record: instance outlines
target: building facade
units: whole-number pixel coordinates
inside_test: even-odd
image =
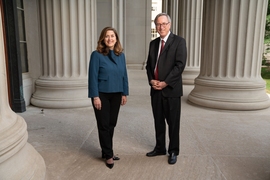
[[[27,141],[26,125],[23,119],[13,112],[24,112],[29,104],[43,108],[74,108],[90,106],[90,101],[87,97],[87,83],[88,65],[91,52],[95,50],[100,31],[107,26],[115,27],[119,33],[126,57],[128,69],[142,69],[142,73],[147,56],[149,43],[151,39],[151,0],[136,0],[23,0],[1,0],[1,15],[2,23],[0,27],[1,32],[0,51],[1,58],[0,95],[0,179],[6,179],[15,177],[23,177],[23,174],[34,175],[40,179],[45,179],[46,169],[43,159]],[[184,84],[193,84],[194,88],[187,98],[193,104],[206,107],[233,110],[256,110],[270,107],[270,101],[265,90],[265,83],[261,77],[260,73],[263,50],[263,43],[265,20],[268,0],[162,0],[162,10],[170,15],[172,19],[172,32],[185,38],[187,42],[188,56],[187,65],[183,75]],[[9,165],[16,160],[21,160],[26,157],[33,159],[36,169],[32,168],[31,164],[20,164],[14,168]],[[20,175],[16,168],[23,168]]]

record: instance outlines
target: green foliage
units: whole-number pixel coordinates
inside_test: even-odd
[[[262,66],[267,66],[269,69],[270,63],[269,65],[269,60],[267,63],[266,54],[270,52],[269,48],[270,42],[270,3],[268,0],[267,15],[266,20],[265,29],[264,44],[267,45],[268,48],[264,51],[262,59]]]
[[[262,67],[261,71],[261,75],[264,80],[266,81],[266,89],[267,93],[269,93],[270,95],[270,67]]]
[[[261,75],[263,79],[269,79],[270,81],[270,68],[268,67],[262,67],[261,71]]]
[[[270,79],[264,79],[266,82],[266,91],[269,95],[270,93]]]
[[[261,68],[261,74],[262,78],[266,81],[266,92],[270,94],[270,68],[269,64],[266,59],[265,54],[263,54],[262,65],[265,66]],[[270,3],[268,0],[267,17],[266,16],[265,32],[264,43],[266,44],[270,44]],[[265,53],[267,53],[269,52],[269,48],[267,48]]]
[[[265,32],[265,36],[264,40],[265,44],[269,44],[270,42],[270,3],[268,2],[267,17],[266,17]]]
[[[267,15],[266,19],[265,32],[264,42],[265,44],[269,44],[270,42],[270,15]]]

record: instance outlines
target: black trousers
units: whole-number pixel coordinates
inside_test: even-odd
[[[113,157],[113,141],[114,129],[117,123],[118,116],[121,102],[122,94],[120,93],[103,93],[99,92],[99,97],[101,101],[101,110],[97,110],[94,106],[93,102],[93,98],[92,97],[92,102],[97,122],[98,132],[100,145],[102,150],[102,154],[104,154],[107,160]]]
[[[166,125],[165,118],[168,124],[169,138],[168,154],[175,153],[177,156],[179,153],[179,146],[180,140],[179,136],[180,130],[180,121],[181,105],[181,101],[180,97],[163,97],[162,92],[163,91],[158,91],[152,95],[151,98],[152,112],[153,112],[155,128],[156,138],[156,143],[155,150],[159,152],[166,152]]]

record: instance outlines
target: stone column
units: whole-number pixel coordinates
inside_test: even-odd
[[[179,6],[179,1],[181,0],[163,0],[162,3],[162,11],[168,14],[171,18],[171,31],[176,34],[178,34],[178,26],[179,20],[178,22],[179,8],[178,10]]]
[[[194,84],[195,77],[196,78],[199,74],[200,68],[201,50],[201,46],[202,24],[202,16],[203,4],[203,0],[180,0],[179,5],[179,10],[178,8],[179,13],[178,24],[178,34],[186,39],[187,49],[187,54],[188,52],[187,59],[186,67],[185,69],[182,76],[184,85],[185,84]]]
[[[35,179],[41,180],[45,179],[46,169],[45,164],[43,159],[37,151],[27,142],[28,136],[27,130],[27,126],[23,118],[12,111],[10,108],[8,100],[7,81],[5,55],[2,23],[0,23],[0,88],[0,180]],[[2,13],[0,8],[0,19],[2,19]]]
[[[126,31],[125,33],[126,21],[125,17],[126,11],[126,1],[124,0],[112,0],[112,27],[115,27],[118,33],[121,44],[125,49],[126,44],[125,41],[126,37],[125,39]]]
[[[143,69],[145,64],[145,60],[147,59],[149,47],[149,43],[151,40],[151,1],[147,0],[138,0],[134,1],[128,0],[130,1],[125,1],[125,8],[124,6],[125,15],[124,19],[125,25],[124,29],[125,33],[124,43],[124,52],[126,56],[127,64],[128,69]]]
[[[36,82],[36,90],[31,100],[31,103],[36,106],[47,108],[73,108],[90,106],[90,101],[88,98],[88,65],[91,53],[96,48],[96,7],[95,0],[40,0],[41,31],[43,62],[42,75]]]
[[[195,87],[188,96],[188,100],[193,103],[199,105],[212,108],[235,110],[256,110],[270,107],[270,101],[265,90],[265,82],[261,77],[260,73],[261,71],[262,51],[267,5],[267,0],[253,1],[255,0],[204,0],[202,42],[202,51],[200,72],[199,76],[195,79]]]

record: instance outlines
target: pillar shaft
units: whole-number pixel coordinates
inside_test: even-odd
[[[28,135],[27,130],[27,126],[23,118],[12,111],[9,106],[8,99],[7,82],[5,58],[5,53],[3,33],[3,27],[1,22],[0,25],[0,88],[0,180],[21,179],[45,179],[46,167],[43,159],[31,145],[27,143]],[[2,13],[0,7],[0,19],[2,19]]]
[[[261,70],[262,50],[267,4],[267,0],[254,1],[252,0],[204,0],[204,7],[202,41],[202,51],[200,72],[199,76],[195,80],[195,87],[190,94],[188,98],[192,103],[213,108],[237,110],[254,110],[266,108],[270,106],[270,102],[265,90],[265,83],[260,74]]]
[[[186,39],[186,41],[188,52],[186,67],[184,71],[182,76],[184,85],[185,84],[194,84],[194,80],[199,74],[200,69],[201,49],[202,24],[202,16],[203,4],[203,0],[180,0],[179,7],[179,17],[178,21],[179,21],[178,34]]]
[[[202,23],[202,16],[203,0],[175,0],[171,1],[165,0],[167,1],[163,1],[163,11],[168,13],[172,20],[172,27],[171,31],[185,38],[186,40],[188,52],[186,67],[184,71],[182,76],[184,84],[194,84],[194,80],[199,74],[200,69],[201,47]]]
[[[36,91],[31,99],[31,103],[36,106],[48,108],[68,108],[85,107],[90,106],[90,101],[87,94],[88,82],[88,65],[91,53],[95,48],[96,44],[95,25],[95,12],[93,6],[95,7],[95,0],[84,0],[80,1],[70,0],[41,0],[40,3],[41,28],[42,44],[42,62],[43,66],[42,71],[42,75],[36,82]]]

